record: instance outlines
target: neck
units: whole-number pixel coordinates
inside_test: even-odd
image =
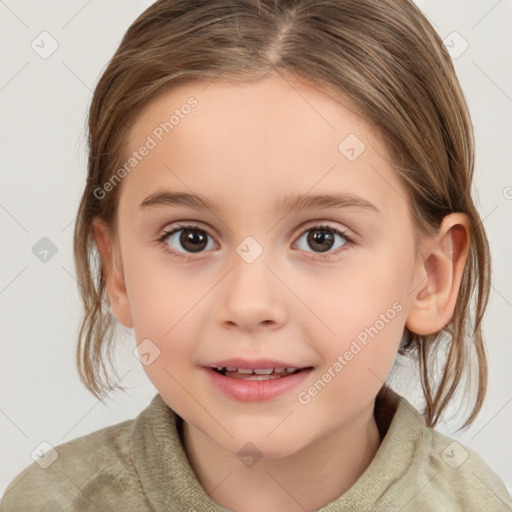
[[[380,445],[381,440],[373,412],[373,401],[359,416],[343,427],[326,435],[287,457],[269,459],[264,456],[250,467],[245,467],[236,455],[225,450],[197,428],[187,423],[183,423],[183,445],[190,463],[200,483],[213,500],[227,508],[241,512],[280,511],[299,512],[318,509],[339,497],[353,485],[372,461]]]

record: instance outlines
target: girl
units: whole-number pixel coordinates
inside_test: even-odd
[[[434,430],[471,365],[470,350],[475,350],[478,375],[471,413],[462,427],[470,425],[482,408],[488,372],[481,326],[490,288],[489,245],[471,193],[474,154],[471,121],[451,60],[436,32],[413,3],[403,0],[258,0],[158,0],[133,23],[96,87],[89,115],[89,172],[75,227],[75,259],[85,311],[78,347],[78,366],[83,383],[98,398],[114,387],[103,360],[117,321],[135,331],[136,354],[159,393],[138,417],[63,444],[23,472],[8,487],[0,510],[147,511],[451,511],[512,510],[512,503],[503,483],[475,452]],[[399,353],[417,359],[426,406],[421,414],[385,383]],[[434,364],[439,353],[445,356],[438,376]],[[476,310],[469,308],[475,291]]]

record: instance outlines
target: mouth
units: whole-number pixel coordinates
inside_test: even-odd
[[[273,359],[258,359],[232,358],[209,362],[204,368],[212,385],[225,396],[240,402],[258,402],[275,399],[281,396],[285,397],[295,388],[304,383],[313,370],[313,366],[304,366],[288,361]]]
[[[256,381],[261,381],[286,378],[290,376],[314,368],[310,366],[302,368],[292,367],[267,368],[257,369],[253,369],[230,367],[216,366],[218,367],[211,367],[212,370],[221,375],[234,379]]]

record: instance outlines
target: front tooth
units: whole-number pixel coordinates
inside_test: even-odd
[[[270,369],[261,369],[253,370],[255,374],[262,375],[267,375],[272,373],[273,372],[273,368],[268,368]]]
[[[251,369],[247,369],[239,368],[238,371],[239,373],[248,374],[252,374],[253,372],[253,370]]]
[[[236,369],[238,368],[233,367],[226,367],[226,371],[231,372],[238,370]]]
[[[280,373],[284,372],[285,368],[275,368],[274,371],[274,373]]]

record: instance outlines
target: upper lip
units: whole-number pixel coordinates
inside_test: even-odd
[[[299,369],[308,367],[288,362],[268,359],[262,359],[248,360],[240,358],[233,358],[229,359],[221,360],[209,363],[205,366],[212,368],[223,367],[230,367],[246,369],[251,369],[286,368],[295,368]]]

